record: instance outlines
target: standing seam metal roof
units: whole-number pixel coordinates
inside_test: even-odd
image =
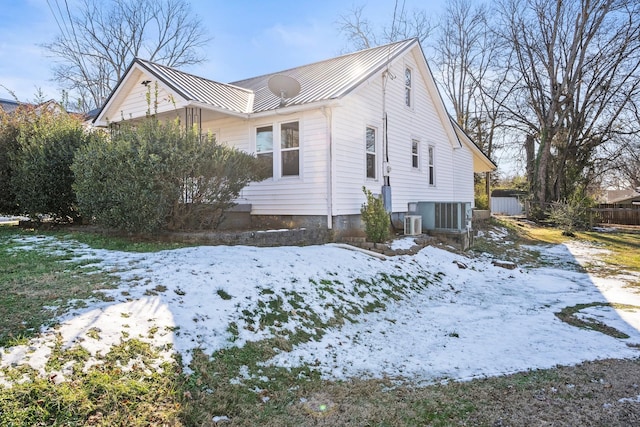
[[[282,74],[295,78],[301,84],[301,90],[298,96],[286,100],[286,106],[299,105],[339,98],[345,95],[384,67],[402,52],[417,43],[417,39],[406,40],[364,50],[290,69],[242,80],[228,84],[221,83],[179,71],[175,69],[139,59],[135,60],[188,100],[199,102],[237,113],[253,113],[272,110],[280,108],[280,98],[271,93],[268,87],[268,81],[273,75]]]
[[[297,96],[287,100],[286,105],[299,105],[314,102],[339,98],[348,93],[359,84],[381,69],[408,47],[418,42],[416,38],[368,49],[310,64],[278,72],[239,81],[232,83],[233,85],[246,88],[255,92],[253,112],[267,111],[278,108],[280,100],[270,92],[267,86],[269,78],[277,74],[283,74],[295,78],[301,84],[301,91]]]
[[[217,82],[179,71],[175,69],[150,62],[145,60],[137,59],[140,64],[149,70],[170,86],[186,99],[192,101],[196,101],[238,113],[249,113],[253,96],[251,91],[243,88],[237,87],[227,84]]]

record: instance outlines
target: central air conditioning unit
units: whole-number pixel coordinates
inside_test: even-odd
[[[422,234],[422,217],[419,215],[405,215],[404,220],[404,235],[415,235]]]

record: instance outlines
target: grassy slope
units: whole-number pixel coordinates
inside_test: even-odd
[[[165,365],[162,370],[150,374],[144,367],[155,356],[154,349],[136,340],[125,340],[104,357],[103,365],[84,372],[80,368],[87,355],[78,347],[68,349],[56,348],[55,368],[67,363],[76,366],[73,375],[57,385],[54,378],[42,378],[26,369],[7,369],[4,375],[25,376],[31,380],[0,391],[0,425],[178,425],[201,426],[214,425],[220,415],[230,417],[229,425],[245,426],[324,425],[328,426],[493,425],[500,419],[510,420],[509,425],[532,425],[544,408],[535,406],[537,402],[556,405],[559,415],[571,416],[570,408],[593,398],[597,384],[590,383],[593,369],[600,369],[599,364],[586,364],[582,367],[530,372],[504,377],[419,388],[400,386],[389,381],[370,381],[328,382],[320,380],[312,365],[292,370],[260,365],[274,355],[274,348],[288,349],[295,342],[309,340],[310,336],[293,334],[219,351],[212,355],[195,354],[190,374],[181,374],[179,365]],[[109,277],[101,274],[87,274],[81,264],[68,263],[69,254],[49,255],[41,251],[15,251],[9,240],[16,235],[15,229],[0,229],[0,309],[6,322],[0,326],[4,344],[23,342],[56,313],[44,307],[54,304],[63,307],[74,298],[87,298],[94,290],[114,285]],[[526,257],[528,265],[536,262],[535,251],[520,249],[523,244],[556,243],[564,239],[557,230],[512,223],[500,225],[509,229],[511,244],[479,243],[476,250],[495,252],[506,258]],[[640,271],[640,261],[635,254],[640,243],[640,235],[606,235],[587,233],[578,236],[602,244],[614,251],[608,262]],[[115,240],[85,235],[75,235],[86,244],[113,249],[153,251],[171,246]],[[560,390],[555,401],[539,399],[540,390],[551,390],[576,381],[575,375],[584,377],[586,384]],[[134,358],[141,368],[126,372],[119,367]],[[265,316],[264,322],[270,322],[280,314],[274,306]],[[631,360],[626,369],[640,373],[640,364]],[[346,308],[342,318],[332,319],[338,324],[350,315]],[[319,335],[328,325],[317,323]]]

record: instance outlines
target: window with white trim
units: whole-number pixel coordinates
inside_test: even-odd
[[[435,150],[433,146],[429,146],[428,149],[428,179],[429,185],[434,186],[435,184]]]
[[[372,179],[376,179],[376,129],[367,125],[366,130],[366,177]]]
[[[415,139],[412,139],[411,144],[411,157],[412,167],[415,169],[419,169],[419,149],[420,143],[419,145],[419,140]]]
[[[406,68],[405,71],[405,105],[408,107],[412,107],[412,71],[410,68]]]
[[[280,143],[281,153],[281,176],[299,176],[299,154],[300,150],[299,139],[299,124],[296,120],[295,122],[284,123],[280,125],[281,133]]]
[[[256,150],[257,158],[266,165],[268,176],[273,176],[274,169],[273,166],[273,153],[274,149],[273,140],[273,126],[268,126],[258,127],[256,130]]]
[[[300,145],[299,122],[295,121],[270,125],[260,126],[256,128],[256,152],[257,158],[265,163],[268,171],[268,175],[275,177],[282,177],[299,176],[300,172]]]

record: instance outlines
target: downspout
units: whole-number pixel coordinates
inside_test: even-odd
[[[390,77],[392,79],[395,77],[390,73],[389,68],[383,72],[382,93],[382,110],[383,130],[383,185],[390,186],[390,181],[389,174],[384,169],[384,168],[388,166],[389,158],[388,135],[388,118],[386,106],[386,89],[387,81]]]
[[[388,202],[388,211],[389,221],[394,233],[397,232],[393,219],[393,211],[390,179],[389,162],[388,120],[388,116],[386,102],[386,88],[388,79],[394,79],[395,77],[390,71],[388,61],[387,63],[387,69],[382,74],[382,109],[383,131],[383,183],[382,191],[385,208]]]
[[[328,143],[327,158],[327,229],[331,230],[333,223],[333,207],[334,181],[333,166],[334,156],[334,147],[332,139],[332,109],[323,106],[321,110],[326,119],[326,131]]]

